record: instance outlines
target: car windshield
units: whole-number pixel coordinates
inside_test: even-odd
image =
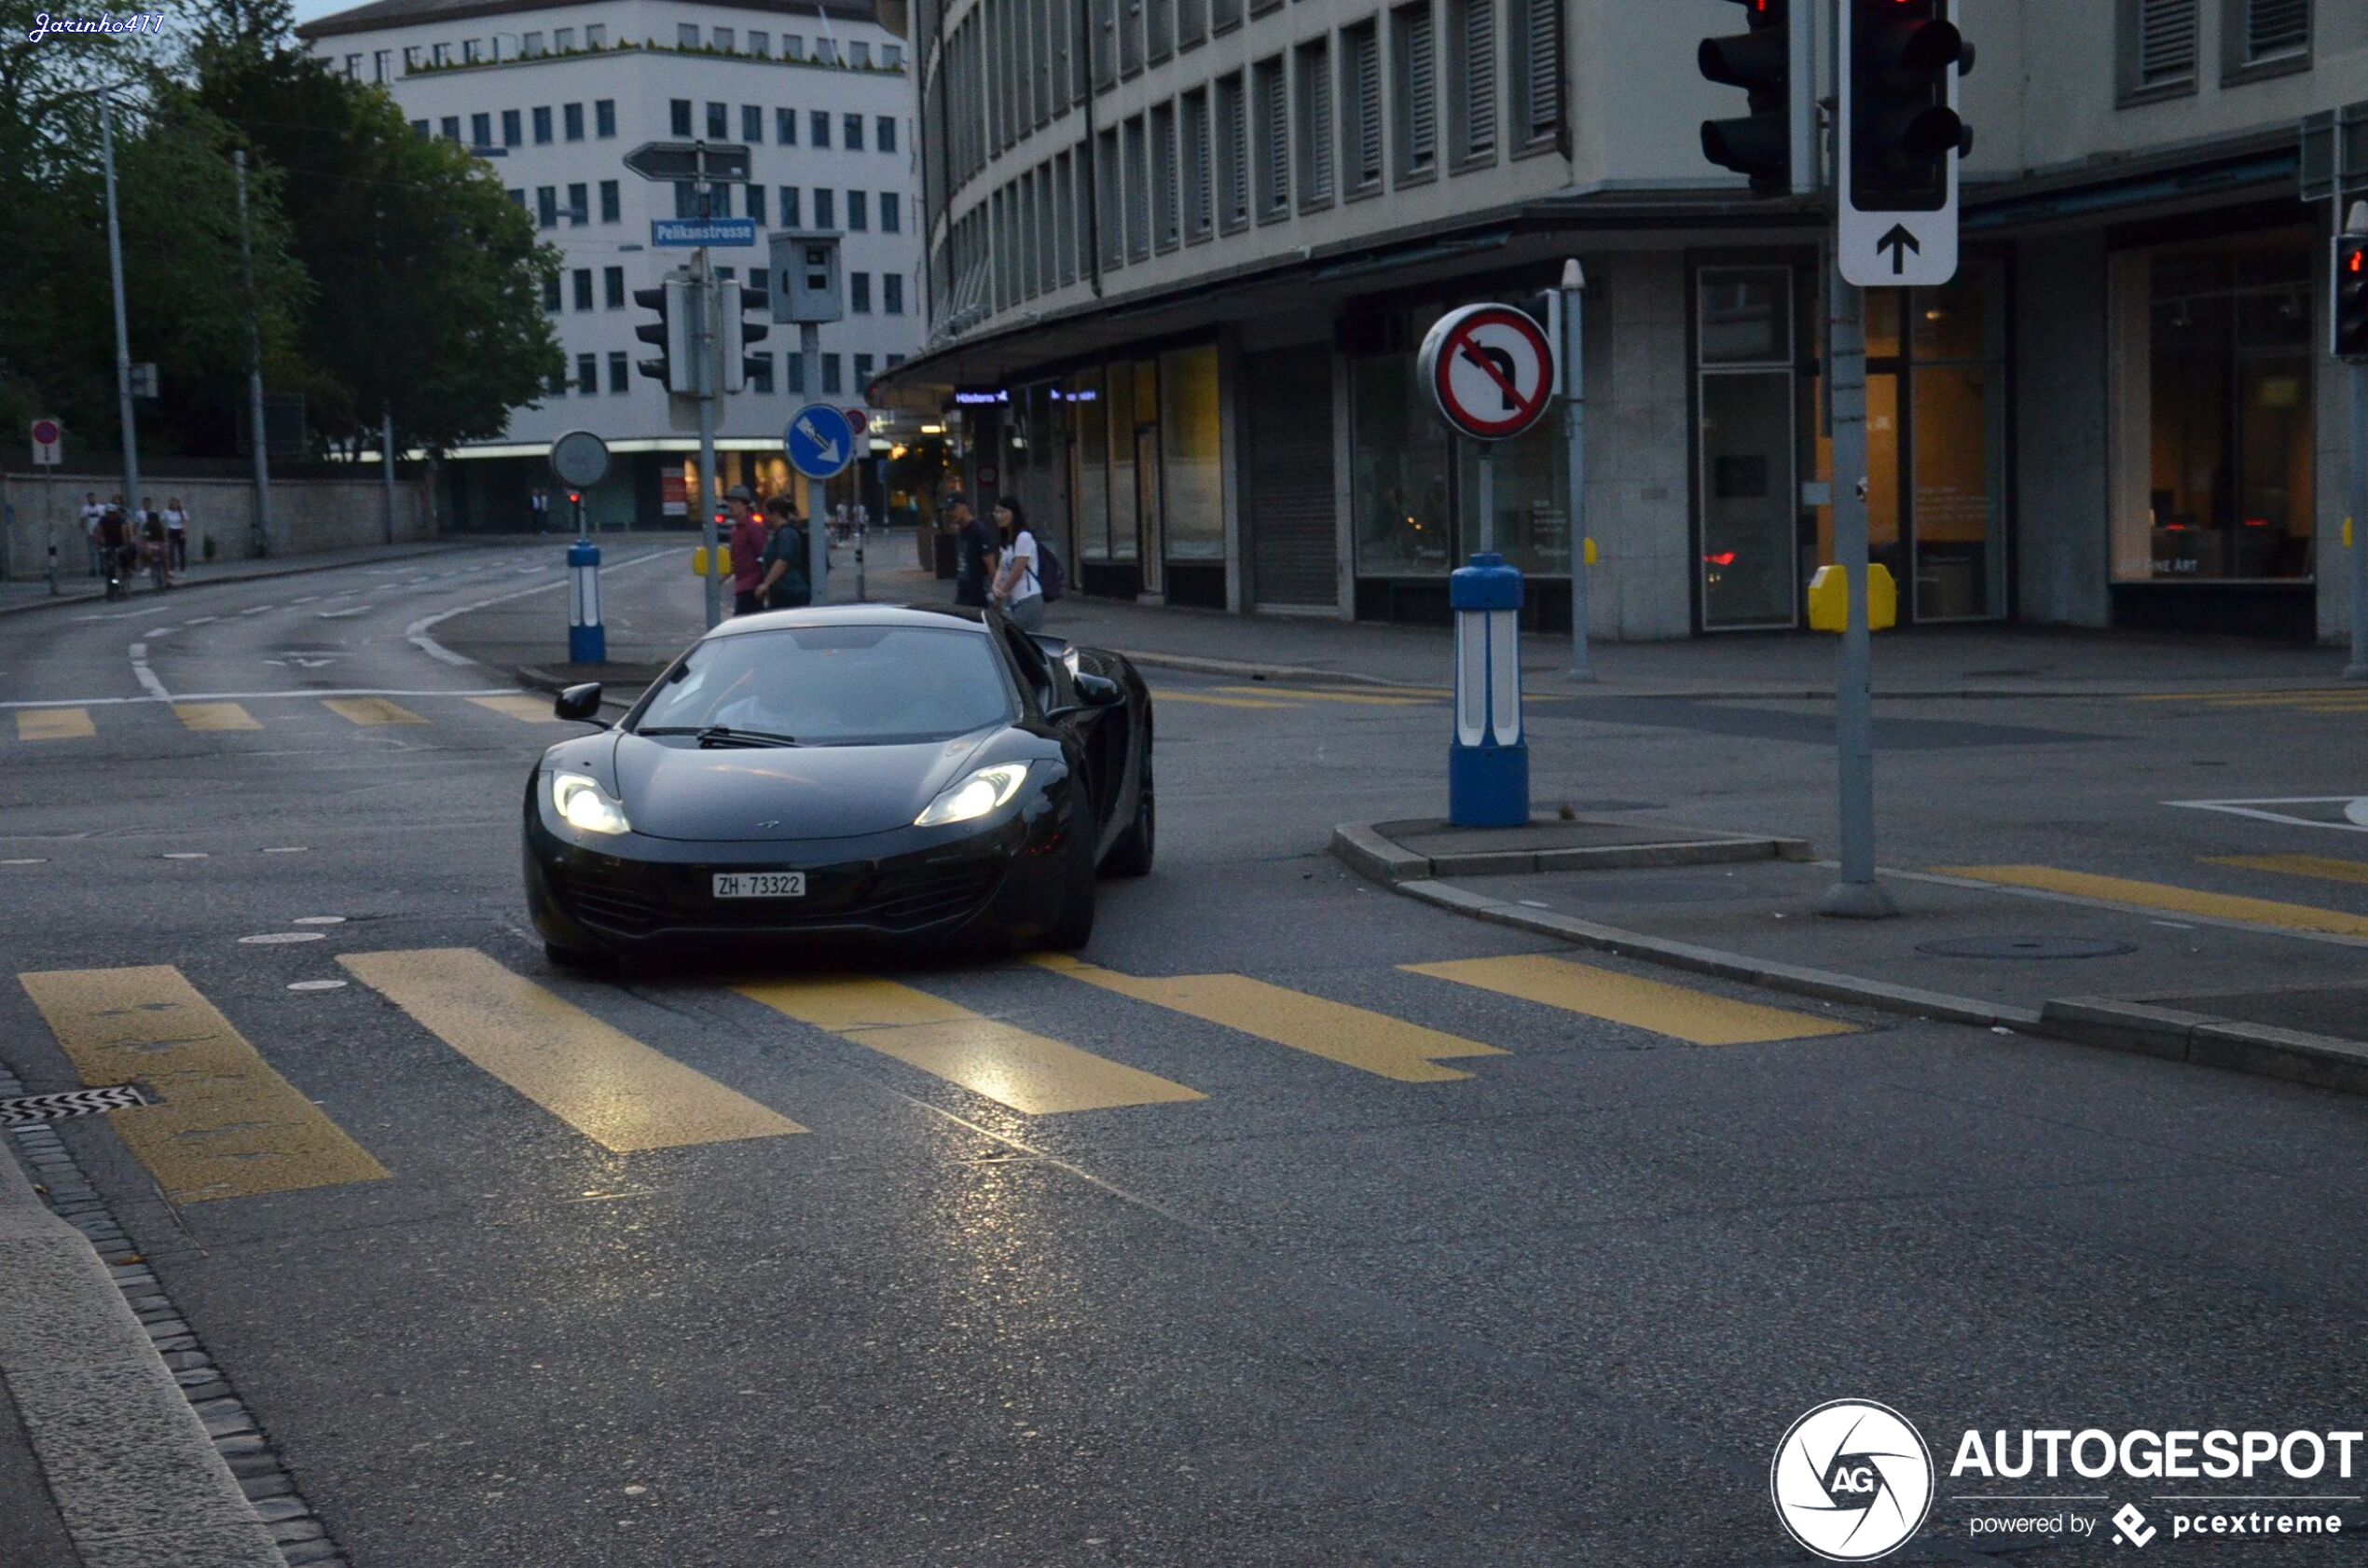
[[[810,745],[858,744],[941,740],[1010,720],[1015,711],[1012,695],[984,637],[975,630],[861,625],[795,627],[712,638],[695,646],[650,699],[634,726],[637,733],[697,734],[719,727]]]

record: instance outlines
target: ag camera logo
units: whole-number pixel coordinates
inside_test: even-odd
[[[1779,1444],[1771,1471],[1771,1494],[1780,1520],[1797,1543],[1823,1559],[1844,1562],[1868,1561],[1895,1550],[1921,1527],[1933,1501],[1935,1470],[1928,1448],[1913,1425],[1891,1408],[1868,1400],[1837,1400],[1815,1408],[1794,1423]]]

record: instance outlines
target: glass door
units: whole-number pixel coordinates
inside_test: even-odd
[[[1788,626],[1797,623],[1798,497],[1791,268],[1703,268],[1697,281],[1698,346],[1700,613],[1705,629]]]
[[[1136,426],[1135,473],[1137,494],[1137,515],[1140,530],[1143,593],[1153,595],[1164,594],[1164,551],[1160,426],[1149,423]]]

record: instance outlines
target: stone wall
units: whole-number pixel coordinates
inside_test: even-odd
[[[44,576],[49,527],[54,521],[62,575],[80,575],[86,569],[86,557],[79,541],[81,506],[91,490],[103,502],[121,489],[121,475],[66,474],[56,476],[10,474],[0,476],[0,578],[27,579]],[[300,555],[365,546],[385,542],[385,489],[376,475],[366,479],[277,479],[270,486],[273,556]],[[143,488],[160,511],[177,495],[191,516],[189,555],[193,565],[204,561],[209,540],[217,562],[255,557],[254,485],[243,480],[163,478]],[[425,481],[399,479],[394,488],[396,542],[420,542],[434,537],[434,511]]]

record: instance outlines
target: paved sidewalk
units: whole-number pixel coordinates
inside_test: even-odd
[[[532,542],[530,537],[473,536],[265,558],[197,564],[175,575],[176,586],[191,587],[248,582],[475,549]],[[0,614],[103,601],[103,583],[82,573],[78,567],[71,574],[62,569],[57,596],[49,593],[45,576],[0,581]],[[144,601],[159,595],[142,575],[130,587],[133,602]]]

